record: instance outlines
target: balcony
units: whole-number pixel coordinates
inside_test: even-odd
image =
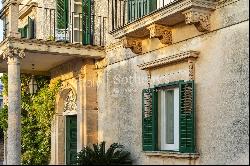
[[[106,41],[105,35],[107,28],[107,17],[99,16],[95,15],[94,10],[94,0],[89,1],[83,0],[67,0],[68,4],[62,4],[65,2],[62,0],[57,0],[54,6],[50,6],[46,4],[39,6],[37,2],[32,1],[27,4],[19,3],[19,15],[18,26],[21,38],[36,39],[41,39],[49,41],[53,40],[54,41],[79,44],[86,45],[93,45],[104,46]],[[9,18],[5,16],[8,10],[9,3],[5,2],[5,5],[1,12],[0,16],[3,21],[3,25],[4,38],[6,38],[9,30]]]
[[[110,0],[109,5],[109,12],[111,16],[112,28],[109,33],[117,39],[124,39],[124,47],[137,47],[134,45],[141,45],[140,43],[142,39],[151,38],[159,38],[163,44],[171,44],[172,40],[171,34],[172,36],[171,28],[175,25],[179,23],[184,22],[187,24],[192,24],[196,27],[199,32],[205,32],[210,30],[210,15],[216,6],[216,0]],[[138,48],[133,51],[136,53],[140,53],[140,49]]]
[[[85,4],[86,0],[69,0],[67,5],[61,3],[56,3],[56,6],[51,6],[44,4],[41,6],[37,3],[33,1],[27,4],[16,4],[6,3],[4,7],[1,11],[0,17],[4,22],[4,39],[0,44],[0,72],[7,72],[6,54],[12,51],[19,52],[21,51],[25,53],[25,58],[21,59],[21,73],[38,74],[43,74],[48,75],[52,69],[62,64],[75,59],[88,59],[99,60],[105,57],[104,47],[106,40],[105,34],[106,32],[107,21],[106,17],[95,15],[93,8],[94,4],[93,0]],[[10,15],[11,5],[16,8],[17,5],[19,9],[16,15]],[[18,26],[18,33],[14,34],[11,33],[10,29],[13,29],[13,25]],[[59,0],[56,2],[64,2],[64,0]],[[66,6],[71,6],[70,8]]]

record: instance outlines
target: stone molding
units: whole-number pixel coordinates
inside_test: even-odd
[[[142,39],[127,37],[123,37],[122,39],[123,43],[123,47],[126,48],[131,48],[132,52],[136,54],[141,54],[142,52]]]
[[[169,65],[180,62],[187,61],[189,66],[189,80],[194,80],[195,78],[195,62],[198,57],[199,53],[200,52],[194,51],[186,51],[188,52],[184,52],[166,57],[159,59],[158,59],[148,62],[138,65],[138,66],[141,70],[145,70],[147,71],[148,79],[152,78],[151,77],[151,73],[150,70],[161,67],[167,65]],[[150,82],[147,83],[150,84]]]
[[[158,38],[161,42],[163,44],[172,44],[172,32],[170,28],[159,24],[155,24],[155,23],[151,25],[146,28],[150,31],[150,38]]]
[[[210,12],[205,10],[202,10],[193,8],[188,10],[183,12],[183,13],[185,16],[185,20],[186,24],[190,25],[193,24],[194,24],[198,31],[203,32],[209,31],[210,29]]]

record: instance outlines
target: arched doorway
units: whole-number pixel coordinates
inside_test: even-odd
[[[65,163],[68,165],[73,164],[74,160],[75,161],[77,150],[77,111],[76,96],[72,90],[70,90],[64,102],[64,111],[63,113],[65,121]]]
[[[77,99],[76,94],[73,88],[63,89],[59,94],[59,95],[56,106],[56,112],[52,129],[52,138],[51,142],[52,146],[51,153],[52,154],[51,159],[51,164],[57,164],[62,165],[67,164],[72,164],[73,161],[76,155],[77,149]]]

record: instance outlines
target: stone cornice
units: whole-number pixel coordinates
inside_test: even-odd
[[[178,62],[184,61],[190,59],[194,59],[198,58],[199,52],[195,51],[186,51],[188,52],[184,52],[177,54],[169,56],[159,59],[158,59],[148,62],[138,65],[138,67],[142,70],[149,70],[155,68],[157,68],[161,66],[168,65]]]

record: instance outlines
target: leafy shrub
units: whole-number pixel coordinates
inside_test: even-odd
[[[37,93],[32,95],[28,91],[28,85],[31,77],[28,75],[21,75],[21,126],[22,124],[21,133],[21,149],[22,155],[21,157],[23,165],[45,165],[49,164],[51,147],[51,121],[55,112],[55,97],[61,85],[61,81],[59,81],[54,84],[50,84],[50,78],[43,76],[36,76],[35,78],[37,82],[38,89]],[[4,131],[6,137],[7,128],[8,126],[7,122],[8,116],[8,107],[5,105],[0,111],[0,126]],[[1,78],[4,87],[3,94],[5,96],[7,96],[7,88],[8,78],[6,73]]]
[[[75,164],[80,165],[125,165],[132,164],[132,162],[129,157],[130,157],[130,153],[129,152],[124,150],[124,146],[117,143],[113,143],[108,149],[109,150],[105,151],[105,142],[101,142],[100,144],[93,144],[93,148],[91,148],[88,146],[84,148],[81,152],[77,153],[77,156]]]

